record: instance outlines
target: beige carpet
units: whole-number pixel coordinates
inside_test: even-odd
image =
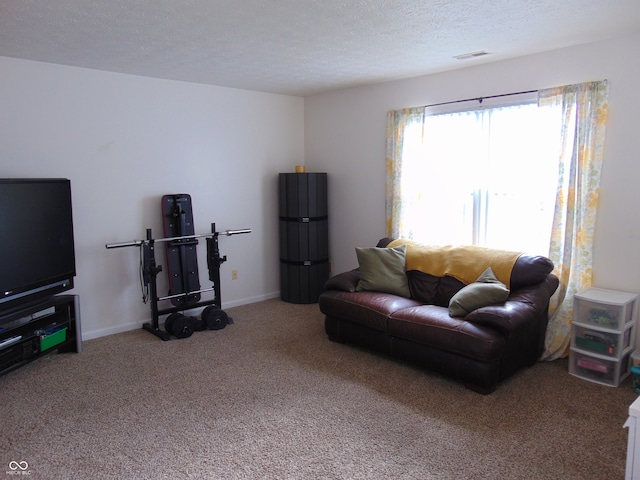
[[[28,462],[29,479],[537,479],[624,479],[627,431],[622,427],[635,396],[628,379],[620,388],[603,387],[568,375],[566,360],[538,364],[502,384],[492,395],[481,396],[452,381],[417,368],[346,345],[331,343],[323,333],[323,318],[316,305],[295,305],[273,300],[227,310],[236,322],[221,331],[198,332],[188,339],[163,342],[142,329],[85,342],[83,354],[56,354],[0,377],[0,477],[10,471],[9,462]]]

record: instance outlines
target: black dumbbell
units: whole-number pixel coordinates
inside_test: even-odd
[[[217,330],[222,329],[229,323],[230,323],[228,315],[224,311],[213,306],[209,306],[204,309],[201,315],[203,322],[208,329],[213,330]]]
[[[176,338],[183,339],[191,336],[196,328],[197,319],[193,317],[188,317],[179,313],[170,314],[165,321],[165,329],[170,335],[174,335]]]

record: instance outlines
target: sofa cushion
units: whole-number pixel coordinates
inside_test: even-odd
[[[443,307],[448,308],[451,298],[460,290],[466,285],[459,280],[450,276],[446,276],[441,278],[435,300],[434,304]]]
[[[438,349],[483,361],[497,361],[504,355],[505,343],[505,336],[497,330],[486,326],[472,323],[456,317],[450,317],[447,309],[432,305],[421,305],[399,309],[388,318],[388,332],[390,336],[429,346]]]
[[[373,291],[390,293],[404,297],[410,297],[410,293],[405,268],[405,260],[406,246],[402,245],[394,248],[362,247],[357,247],[356,250],[360,271],[360,279],[355,291]]]
[[[411,293],[411,297],[425,304],[435,304],[436,294],[437,296],[441,278],[416,270],[411,270],[406,272],[409,288]]]
[[[407,275],[412,298],[420,301],[425,304],[431,304],[443,307],[448,308],[451,298],[461,289],[466,285],[460,281],[451,276],[439,277],[435,276],[416,270],[409,270]]]
[[[319,298],[319,306],[321,311],[328,316],[365,326],[377,331],[386,332],[388,316],[401,309],[421,304],[416,300],[378,292],[349,292],[334,290],[330,290],[322,293]]]
[[[458,316],[463,317],[475,309],[485,306],[505,302],[510,292],[508,288],[495,277],[493,271],[489,266],[480,276],[476,281],[464,287],[455,294],[451,299],[449,305],[449,312],[451,316]]]

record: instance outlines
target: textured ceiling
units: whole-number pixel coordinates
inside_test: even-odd
[[[230,0],[0,0],[0,56],[11,57],[125,73],[261,91],[304,96],[334,89],[420,75],[600,40],[640,30],[640,0]],[[492,54],[464,61],[456,60],[453,56],[483,50]]]

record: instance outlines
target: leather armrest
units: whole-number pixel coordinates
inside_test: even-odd
[[[522,288],[511,293],[504,304],[482,307],[469,313],[464,319],[470,322],[490,326],[504,333],[508,333],[518,328],[518,326],[536,319],[540,317],[548,307],[549,300],[559,285],[558,277],[550,273],[543,281],[536,285]]]
[[[348,292],[355,292],[360,278],[359,272],[358,268],[353,270],[349,271],[338,274],[328,279],[324,286],[324,290],[336,290]]]

